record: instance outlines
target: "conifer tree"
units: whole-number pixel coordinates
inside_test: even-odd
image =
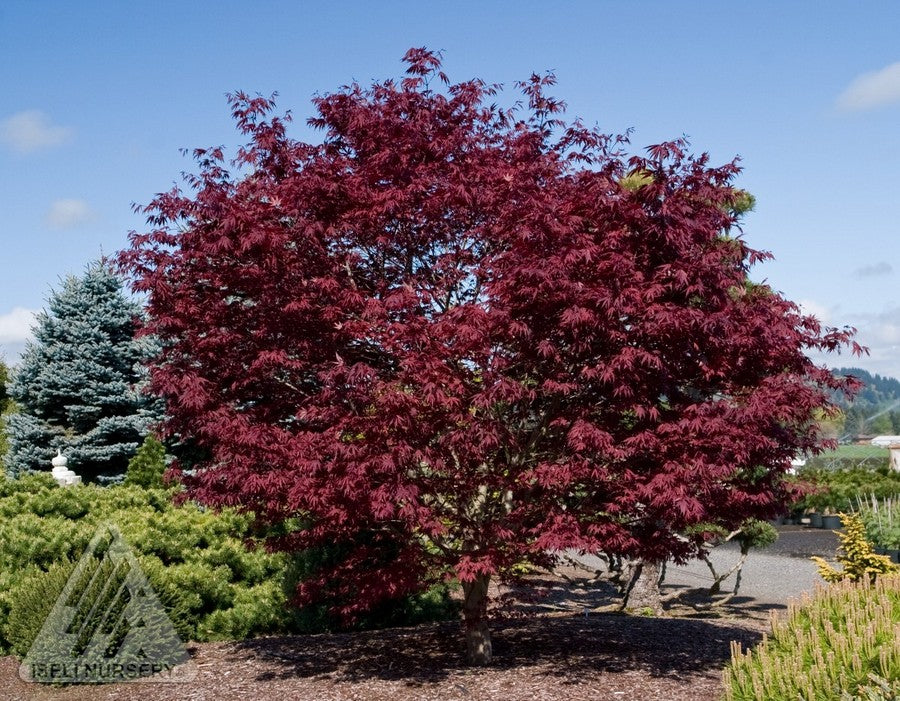
[[[129,462],[124,482],[127,485],[134,485],[146,488],[163,488],[165,484],[163,477],[166,466],[165,447],[153,434],[148,434],[134,456]]]
[[[4,361],[0,360],[0,413],[6,411],[9,400],[8,392],[9,376],[9,371],[8,367]]]
[[[136,322],[141,312],[139,305],[124,296],[121,282],[103,260],[89,265],[83,276],[66,278],[60,289],[51,293],[47,309],[38,314],[32,341],[28,344],[10,387],[10,394],[21,410],[8,419],[9,451],[6,462],[7,472],[14,475],[30,470],[46,470],[59,448],[69,460],[69,466],[87,480],[109,481],[124,474],[129,460],[140,445],[154,416],[152,401],[138,390],[143,371],[140,362],[146,351],[148,340],[135,340]]]
[[[13,408],[13,404],[8,395],[9,375],[9,369],[4,361],[0,361],[0,469],[5,463],[5,458],[8,451],[8,440],[6,430],[6,413]]]

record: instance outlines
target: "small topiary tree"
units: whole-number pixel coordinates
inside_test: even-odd
[[[135,455],[129,462],[124,482],[127,485],[141,486],[147,488],[164,488],[163,474],[166,468],[165,447],[155,436],[149,433]]]
[[[878,574],[900,573],[900,567],[892,563],[889,557],[875,553],[871,544],[866,538],[865,527],[860,517],[856,514],[843,514],[839,515],[845,532],[837,532],[840,539],[839,549],[844,554],[838,555],[837,560],[842,566],[842,570],[837,570],[820,557],[813,557],[820,575],[828,582],[832,583],[846,580],[857,582],[867,576],[873,583]]]
[[[732,593],[718,604],[725,603],[738,594],[741,585],[742,569],[752,548],[764,548],[774,543],[778,537],[778,531],[768,522],[757,519],[749,519],[742,524],[740,529],[729,534],[719,542],[723,543],[733,540],[738,543],[740,550],[740,559],[732,568],[723,574],[717,572],[708,556],[702,557],[713,574],[714,581],[709,590],[709,594],[718,594],[723,581],[734,574],[735,581]]]

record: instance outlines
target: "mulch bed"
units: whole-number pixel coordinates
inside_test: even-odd
[[[700,614],[689,606],[672,607],[665,617],[649,618],[608,613],[583,613],[609,603],[616,592],[609,584],[588,582],[583,571],[561,567],[563,577],[546,574],[530,577],[529,587],[521,591],[492,587],[492,597],[514,594],[511,604],[494,609],[499,618],[492,624],[494,663],[490,668],[470,668],[464,662],[464,642],[460,623],[449,622],[363,632],[261,638],[241,642],[188,644],[196,674],[191,682],[165,683],[151,681],[120,684],[56,687],[24,682],[18,677],[18,659],[0,657],[0,701],[235,701],[275,699],[279,701],[467,701],[489,699],[504,701],[597,701],[612,700],[711,701],[722,698],[721,672],[730,657],[731,640],[751,647],[769,627],[769,608],[747,598],[736,598],[729,606]]]
[[[756,643],[766,625],[760,618],[704,619],[678,617],[642,618],[611,614],[573,615],[545,614],[525,619],[501,621],[494,625],[494,666],[476,670],[465,665],[459,624],[447,623],[357,633],[263,638],[237,643],[192,644],[188,646],[198,673],[189,683],[141,683],[55,688],[20,681],[17,659],[0,657],[0,699],[12,701],[111,701],[116,700],[167,701],[263,699],[323,701],[356,699],[378,701],[499,699],[505,701],[644,699],[708,701],[721,698],[721,669],[728,660],[730,641],[736,640],[747,646]]]

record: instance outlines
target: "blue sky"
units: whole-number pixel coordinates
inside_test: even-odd
[[[859,361],[846,356],[825,359],[832,365],[852,364],[900,377],[900,259],[896,258],[900,180],[900,3],[750,2],[476,2],[191,2],[6,0],[0,4],[0,261],[0,356],[14,364],[28,334],[32,314],[64,275],[81,272],[89,261],[126,245],[128,230],[145,228],[131,207],[172,186],[192,164],[178,149],[241,143],[231,123],[224,95],[232,90],[279,94],[279,107],[295,113],[294,136],[315,139],[302,122],[311,114],[310,97],[354,80],[364,83],[401,74],[400,56],[412,45],[444,50],[444,68],[454,82],[475,76],[509,85],[535,71],[554,70],[559,81],[554,94],[568,102],[568,112],[615,134],[632,127],[634,149],[687,134],[696,151],[709,151],[717,164],[740,155],[744,169],[739,184],[757,195],[757,209],[746,219],[745,238],[751,246],[772,251],[777,259],[756,268],[754,274],[832,325],[855,325],[872,355]]]

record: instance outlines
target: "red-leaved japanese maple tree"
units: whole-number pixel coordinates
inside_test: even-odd
[[[747,269],[766,254],[751,250],[737,233],[736,163],[714,168],[680,141],[649,147],[644,157],[626,155],[627,142],[561,119],[562,104],[545,93],[553,77],[534,75],[519,86],[525,99],[512,110],[491,103],[499,88],[476,80],[450,85],[435,54],[418,48],[406,54],[407,77],[366,87],[354,84],[314,100],[322,144],[293,140],[268,99],[237,94],[230,99],[237,126],[249,141],[229,164],[220,149],[198,150],[190,188],[161,194],[145,209],[152,231],[134,234],[120,260],[147,301],[147,331],[159,337],[164,348],[152,366],[152,387],[168,400],[167,431],[189,437],[209,454],[185,479],[188,495],[206,504],[251,509],[265,524],[302,523],[271,543],[289,551],[336,545],[342,555],[298,586],[298,602],[329,601],[346,617],[452,577],[462,583],[469,661],[489,663],[492,650],[486,615],[489,581],[509,579],[522,563],[548,566],[560,550],[607,551],[654,562],[695,555],[700,543],[683,535],[700,522],[736,527],[748,517],[775,515],[787,499],[783,476],[792,456],[821,446],[813,411],[829,405],[829,390],[849,388],[804,354],[852,345],[851,330],[827,329],[767,286],[750,283]]]

